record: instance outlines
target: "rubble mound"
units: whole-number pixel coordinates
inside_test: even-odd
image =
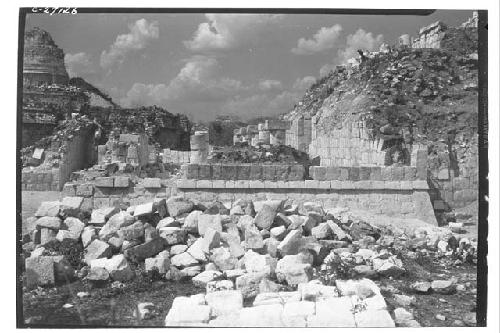
[[[209,159],[209,163],[262,163],[285,164],[301,164],[309,167],[309,159],[307,154],[289,146],[281,145],[277,146],[263,145],[256,147],[245,145],[240,146],[220,147],[214,147]]]

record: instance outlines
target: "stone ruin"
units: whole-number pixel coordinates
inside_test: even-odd
[[[278,120],[267,120],[263,123],[259,123],[257,126],[251,125],[234,130],[233,144],[243,143],[247,143],[248,145],[256,147],[260,145],[266,145],[277,146],[286,144],[286,132],[289,127],[289,122]]]

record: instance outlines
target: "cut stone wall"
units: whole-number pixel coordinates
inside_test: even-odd
[[[167,149],[163,149],[162,162],[164,163],[181,164],[185,164],[190,163],[190,156],[191,152],[189,151],[182,151]]]
[[[180,166],[185,179],[214,180],[263,180],[274,181],[278,180],[285,181],[292,181],[303,180],[305,176],[305,167],[299,164],[294,165],[274,164],[188,164]]]
[[[295,119],[291,121],[290,128],[286,131],[285,144],[294,148],[300,151],[307,152],[309,151],[309,145],[311,142],[312,127],[311,126],[311,117],[302,117]]]

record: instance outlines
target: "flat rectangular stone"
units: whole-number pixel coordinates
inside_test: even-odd
[[[114,179],[114,187],[117,188],[128,188],[130,185],[130,178],[126,176],[115,176]]]
[[[368,311],[363,311],[355,313],[355,319],[357,327],[367,327],[371,328],[386,327],[395,327],[395,324],[387,310],[366,310]]]
[[[217,178],[219,179],[228,180],[236,180],[237,178],[237,172],[238,166],[236,165],[224,165],[224,163],[221,167],[222,171],[221,178]]]
[[[348,180],[352,181],[356,181],[360,180],[360,168],[358,167],[350,167],[349,169],[348,167],[349,173]]]
[[[276,180],[276,166],[274,165],[262,165],[262,179],[265,180],[272,181]]]
[[[264,188],[266,188],[273,189],[278,188],[278,187],[275,181],[273,181],[265,180],[264,183]]]
[[[385,184],[385,189],[388,189],[397,190],[401,189],[400,184],[400,182],[396,181],[386,181]]]
[[[391,180],[396,181],[400,181],[404,180],[404,167],[392,167],[391,178]]]
[[[339,180],[344,181],[348,180],[349,178],[349,168],[343,167],[341,167],[340,170],[340,176]]]
[[[277,188],[281,189],[288,188],[288,185],[286,181],[280,180],[276,182],[276,184]]]
[[[159,178],[144,178],[142,182],[142,186],[145,188],[161,188],[161,179]]]
[[[351,190],[349,189],[355,189],[355,185],[353,184],[356,182],[350,181],[342,181],[341,184],[341,189],[345,190],[347,189]]]
[[[237,180],[246,180],[250,179],[250,175],[251,165],[247,164],[240,164],[242,165],[238,165],[237,172]]]
[[[75,196],[76,194],[76,187],[75,185],[70,183],[65,183],[63,187],[62,192],[64,196]]]
[[[329,166],[327,167],[326,168],[326,176],[325,174],[326,179],[324,180],[340,180],[341,169],[339,167]]]
[[[94,185],[97,187],[114,187],[114,178],[112,177],[97,177],[94,181]]]
[[[382,167],[381,170],[381,180],[386,181],[391,181],[392,179],[392,167]]]
[[[317,180],[306,180],[304,181],[305,185],[305,188],[313,189],[317,189],[319,186],[319,181]]]
[[[381,169],[381,167],[371,167],[370,176],[370,180],[377,181],[378,181],[382,180]]]
[[[383,181],[372,181],[371,184],[371,188],[375,190],[385,189],[385,182]]]
[[[182,170],[186,173],[184,174],[187,179],[198,179],[199,177],[199,165],[197,164],[186,164],[182,166],[184,170]]]
[[[79,196],[89,197],[93,195],[94,191],[94,188],[93,184],[81,184],[76,186],[76,195]]]
[[[264,182],[260,180],[251,180],[248,182],[249,188],[265,188],[264,186]]]
[[[369,167],[360,167],[359,170],[359,180],[369,180],[370,178],[371,168]]]
[[[305,188],[305,181],[289,181],[288,184],[288,188],[292,189]]]
[[[235,187],[235,185],[236,181],[232,180],[227,180],[225,183],[225,188],[234,189]]]
[[[213,180],[212,183],[212,188],[216,188],[220,189],[225,188],[225,182],[227,181],[223,180]]]
[[[224,179],[223,173],[223,169],[221,164],[212,164],[211,166],[212,170],[211,175],[212,179]]]
[[[212,188],[212,181],[210,180],[200,180],[196,181],[196,188],[199,189],[208,188]]]
[[[208,180],[212,179],[212,169],[211,165],[207,164],[201,164],[199,165],[198,166],[198,179],[203,180]]]
[[[417,180],[412,182],[413,186],[413,189],[417,189],[424,190],[429,189],[429,188],[428,184],[426,180]]]
[[[180,187],[179,185],[176,187],[183,188],[190,188],[192,189],[197,188],[197,181],[193,179],[185,179],[180,183]]]
[[[249,188],[249,180],[236,180],[234,184],[235,188]]]
[[[331,187],[331,181],[325,180],[323,181],[319,181],[318,186],[319,189],[330,189]]]
[[[413,182],[411,181],[402,181],[401,183],[400,181],[400,186],[401,190],[412,190],[413,188]]]
[[[262,166],[260,165],[252,165],[254,164],[250,165],[250,174],[249,179],[252,180],[261,180],[262,178]]]
[[[304,179],[305,169],[303,165],[302,165],[296,164],[298,165],[291,165],[289,169],[289,173],[288,178],[289,181],[297,181],[302,180]]]
[[[342,189],[342,181],[338,180],[331,180],[330,183],[330,188],[333,189],[337,190]]]
[[[407,166],[406,166],[402,169],[404,169],[404,180],[409,181],[415,180],[416,178],[417,170],[415,167]]]

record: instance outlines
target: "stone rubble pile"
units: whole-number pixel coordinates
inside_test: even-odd
[[[404,250],[409,255],[434,254],[438,256],[453,256],[456,260],[469,261],[474,260],[476,242],[465,238],[457,239],[450,228],[425,227],[417,229],[410,235],[397,229],[378,228],[356,218],[346,209],[326,209],[316,202],[305,202],[299,205],[290,205],[281,200],[256,202],[241,200],[226,204],[217,201],[208,205],[193,202],[186,198],[175,196],[125,208],[105,207],[93,210],[90,215],[82,210],[83,197],[67,197],[59,201],[42,203],[35,215],[28,222],[29,231],[23,237],[23,252],[25,257],[26,281],[28,287],[51,285],[68,282],[77,277],[96,285],[110,281],[121,283],[133,280],[139,270],[170,280],[191,279],[195,285],[206,288],[208,295],[176,299],[166,320],[167,325],[196,325],[203,323],[219,326],[234,325],[247,326],[256,318],[262,318],[261,325],[310,326],[389,326],[394,325],[381,296],[373,298],[380,293],[369,279],[380,277],[398,278],[406,272],[399,253]],[[455,281],[433,281],[427,289],[442,293],[454,292]],[[255,297],[254,308],[242,308],[242,302]],[[339,317],[328,317],[327,310],[331,306],[338,311]],[[359,305],[354,296],[363,299],[369,305]],[[367,315],[365,311],[380,311],[380,315]],[[366,309],[353,314],[347,308]],[[283,289],[299,291],[282,294]],[[56,250],[70,247],[71,251]],[[198,311],[185,311],[189,307]]]

